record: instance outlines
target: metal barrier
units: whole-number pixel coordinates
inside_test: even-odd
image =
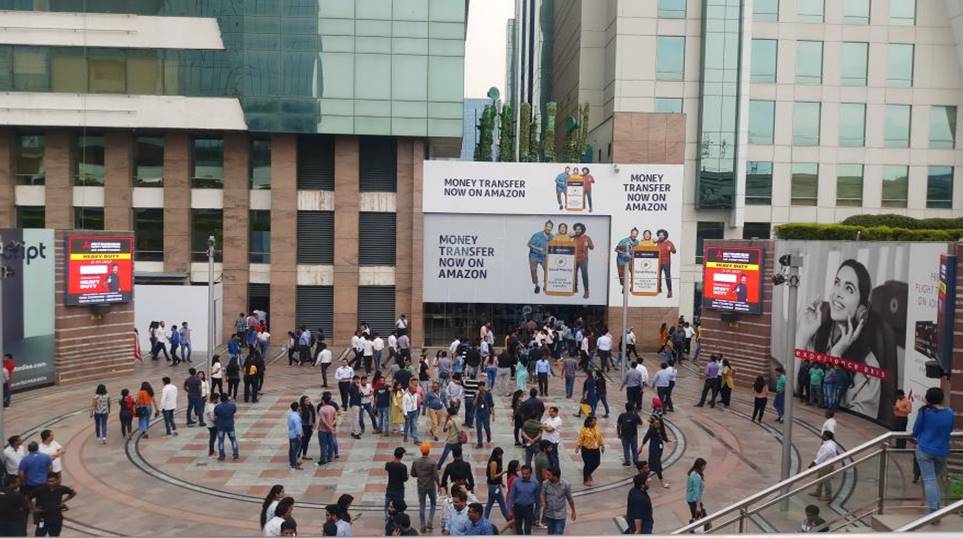
[[[790,515],[803,513],[797,496],[804,493],[815,496],[809,489],[815,487],[817,493],[826,492],[823,505],[839,516],[832,519],[826,516],[824,525],[831,532],[865,524],[866,519],[889,510],[919,509],[922,494],[910,495],[902,491],[892,494],[893,486],[908,489],[905,479],[901,484],[892,484],[904,474],[904,467],[912,466],[913,448],[895,448],[912,439],[910,433],[887,432],[823,463],[803,471],[675,531],[671,533],[675,535],[693,532],[702,527],[706,533],[732,534],[798,532],[801,520]],[[905,526],[902,530],[911,530],[959,511],[961,507],[959,502]],[[830,489],[834,478],[842,483],[844,491],[833,497]],[[963,441],[963,430],[951,434],[951,440]],[[963,454],[963,448],[951,448],[951,452]],[[791,501],[795,501],[795,511],[790,510]],[[875,491],[866,487],[875,485]]]

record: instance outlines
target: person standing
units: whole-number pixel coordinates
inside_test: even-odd
[[[348,419],[351,425],[350,429],[351,435],[354,439],[361,439],[362,418],[361,391],[360,377],[356,375],[351,379],[351,383],[348,388]]]
[[[437,503],[436,491],[440,484],[437,465],[429,456],[432,444],[425,442],[420,445],[421,458],[415,460],[411,465],[410,476],[417,479],[417,494],[419,509],[420,533],[432,532]],[[430,501],[430,511],[426,521],[425,515],[425,507]]]
[[[697,457],[692,466],[687,473],[686,492],[686,500],[690,513],[690,523],[707,516],[703,501],[704,489],[704,473],[707,463],[705,459]]]
[[[753,386],[754,404],[754,408],[751,421],[755,422],[758,421],[761,425],[764,412],[767,405],[769,392],[768,386],[763,376],[757,376]]]
[[[809,468],[823,464],[839,455],[843,451],[835,441],[833,432],[826,430],[821,433],[822,442],[814,460],[810,463]],[[831,479],[817,481],[815,492],[808,495],[816,497],[828,502],[832,499],[832,492]],[[822,479],[833,472],[833,465],[830,465],[818,471],[818,478]]]
[[[716,399],[719,393],[720,369],[717,356],[713,354],[704,369],[704,383],[699,402],[694,406],[699,407],[703,407],[705,403],[707,395],[711,390],[712,396],[709,402],[710,407],[714,408]]]
[[[419,398],[416,383],[410,382],[408,388],[404,392],[402,399],[402,408],[405,418],[404,432],[403,436],[404,442],[408,442],[409,436],[414,444],[420,444],[418,429]]]
[[[600,360],[600,367],[602,371],[608,371],[610,368],[610,361],[613,342],[612,336],[607,327],[602,329],[602,335],[597,338],[596,347]]]
[[[211,375],[211,385],[210,389],[212,394],[214,393],[216,387],[218,393],[223,393],[223,371],[219,355],[213,355],[210,369]]]
[[[541,437],[543,441],[551,444],[553,449],[548,452],[550,465],[555,468],[560,468],[559,454],[560,444],[560,430],[563,422],[559,414],[559,408],[555,406],[548,407],[548,415],[541,420],[542,432]]]
[[[596,370],[596,388],[597,396],[596,405],[601,402],[605,410],[604,418],[608,418],[609,414],[609,406],[607,400],[607,383],[602,370]],[[595,414],[596,406],[592,405],[592,413]]]
[[[12,481],[17,478],[19,471],[19,465],[26,454],[25,448],[19,435],[15,435],[8,438],[8,443],[2,452],[2,457],[3,467],[6,474],[4,478],[3,486],[3,490],[7,489]]]
[[[29,494],[32,489],[43,487],[46,482],[48,475],[52,470],[52,460],[49,455],[39,451],[39,444],[35,441],[31,441],[27,446],[27,455],[23,457],[18,467],[19,480],[23,487],[23,491]]]
[[[774,406],[777,412],[777,422],[783,423],[784,408],[786,393],[786,385],[787,383],[785,371],[782,367],[777,367],[775,371],[777,379],[776,384],[776,392],[774,400]]]
[[[587,487],[593,487],[592,477],[592,473],[600,466],[601,456],[604,452],[605,447],[603,435],[597,424],[595,415],[590,415],[585,420],[582,428],[579,432],[575,452],[577,454],[581,453],[583,464],[583,484]]]
[[[241,368],[239,360],[237,356],[231,356],[225,369],[227,377],[227,393],[231,399],[236,400],[241,379]]]
[[[538,499],[539,483],[532,479],[532,469],[528,464],[521,467],[521,476],[512,483],[509,493],[512,518],[515,522],[515,533],[519,535],[531,535],[534,521],[534,507]]]
[[[204,406],[202,398],[202,383],[195,368],[188,369],[189,376],[184,383],[184,389],[187,395],[188,405],[186,415],[186,423],[188,427],[193,427],[195,423],[194,417],[196,416],[200,426],[204,428],[203,412]]]
[[[338,383],[338,386],[341,399],[341,406],[344,410],[348,408],[348,394],[354,375],[354,370],[348,363],[347,359],[341,359],[341,366],[336,369],[335,374],[335,378]]]
[[[41,439],[39,447],[40,452],[49,455],[52,461],[51,471],[59,475],[63,470],[63,456],[65,451],[61,444],[55,440],[53,432],[48,429],[42,431],[40,435]]]
[[[405,492],[405,483],[409,479],[408,469],[402,462],[402,458],[406,452],[403,447],[398,447],[394,449],[393,460],[386,463],[384,468],[388,477],[388,481],[385,494],[384,511],[386,523],[388,520],[388,507],[390,502],[399,503],[404,502]]]
[[[301,446],[301,442],[303,435],[303,425],[300,414],[299,406],[298,402],[291,402],[287,417],[287,425],[289,445],[288,461],[290,470],[301,470],[302,468],[300,461]]]
[[[12,394],[12,384],[13,374],[16,368],[12,353],[5,353],[3,357],[2,367],[3,369],[3,406],[8,407],[10,406]]]
[[[317,427],[319,447],[320,452],[317,464],[319,466],[327,464],[333,460],[335,454],[337,411],[331,401],[331,394],[325,391],[322,396],[322,401],[318,408],[318,420]]]
[[[903,389],[896,390],[896,400],[893,406],[894,422],[893,431],[901,433],[905,433],[907,430],[909,416],[912,412],[912,402],[907,398]],[[906,438],[895,440],[895,447],[903,450],[906,446]]]
[[[46,485],[33,489],[28,495],[31,510],[35,515],[36,529],[35,536],[60,536],[63,524],[63,511],[68,509],[66,503],[76,496],[76,492],[71,488],[61,484],[61,476],[57,473],[52,472],[47,476]]]
[[[99,384],[96,389],[91,405],[90,415],[95,420],[95,433],[98,440],[103,444],[107,444],[107,421],[110,410],[110,401],[105,384]]]
[[[628,526],[627,534],[652,534],[654,524],[652,503],[648,493],[648,474],[638,474],[633,479],[633,486],[628,495],[627,500],[626,519]]]
[[[239,449],[235,429],[235,418],[237,411],[236,404],[232,401],[228,395],[222,394],[220,398],[220,402],[215,407],[213,412],[215,419],[217,429],[219,461],[224,461],[226,456],[224,446],[224,440],[226,436],[231,443],[233,460],[239,460]]]
[[[637,412],[635,406],[631,403],[626,403],[624,412],[617,417],[617,436],[621,441],[623,449],[623,466],[637,465],[639,452],[638,441],[638,428],[642,425],[642,421]]]
[[[258,399],[258,375],[259,369],[256,363],[255,358],[256,353],[250,351],[244,361],[243,368],[244,389],[243,393],[245,403],[249,402],[257,403]]]
[[[218,404],[221,393],[212,393],[209,399],[205,402],[204,413],[204,418],[209,434],[209,451],[208,456],[212,458],[215,454],[215,444],[217,436],[216,418],[214,414],[214,410]]]
[[[630,360],[634,354],[636,361],[640,361],[642,360],[636,349],[637,338],[634,332],[634,328],[630,328],[626,332],[624,340],[625,346],[625,360]]]
[[[185,320],[181,325],[180,332],[180,340],[181,356],[186,362],[191,363],[192,346],[191,341],[191,330],[188,324]]]
[[[166,376],[162,378],[163,385],[160,406],[164,419],[166,435],[178,435],[174,419],[174,415],[176,411],[177,403],[177,398],[178,388],[171,383],[170,377]]]
[[[379,333],[375,332],[371,341],[372,347],[374,366],[374,371],[380,371],[382,366],[382,357],[385,346],[385,341],[380,337]]]
[[[566,515],[566,503],[571,512],[571,518],[574,523],[576,519],[576,511],[569,481],[560,478],[561,472],[557,467],[550,467],[544,470],[544,479],[541,484],[540,491],[540,504],[542,511],[542,518],[548,527],[547,535],[564,535]]]
[[[301,416],[303,434],[301,441],[300,457],[303,461],[313,459],[307,455],[310,441],[313,436],[317,423],[317,411],[307,395],[302,395],[298,402],[299,404],[299,412]]]
[[[655,387],[658,398],[662,401],[667,410],[669,409],[669,397],[671,377],[671,373],[670,368],[667,362],[662,362],[658,371],[652,376],[652,385]]]
[[[822,391],[822,406],[826,408],[833,408],[835,396],[837,392],[836,385],[837,368],[832,364],[827,364],[825,372],[823,376]]]
[[[562,363],[562,370],[565,386],[565,392],[566,398],[571,399],[573,396],[576,373],[578,365],[578,360],[571,354],[567,354]]]
[[[637,409],[641,409],[642,403],[642,372],[637,368],[638,362],[631,362],[631,367],[627,369],[620,388],[625,388],[627,402],[631,404]]]
[[[722,359],[722,366],[720,374],[720,378],[721,386],[720,390],[721,398],[721,402],[724,407],[729,408],[731,401],[731,395],[734,388],[734,379],[735,371],[731,366],[728,359]]]
[[[447,489],[449,479],[451,479],[453,485],[458,484],[463,485],[469,492],[473,492],[475,485],[472,465],[464,461],[461,447],[457,447],[453,452],[453,461],[445,466],[441,479],[441,489]]]
[[[823,394],[822,385],[825,372],[821,365],[817,364],[813,364],[810,368],[809,375],[810,391],[808,404],[822,407],[822,398]]]
[[[318,343],[316,348],[318,351],[316,352],[317,358],[314,365],[321,367],[322,379],[322,388],[328,388],[327,372],[332,362],[332,354],[330,350],[324,342]]]
[[[184,360],[183,357],[178,357],[177,353],[180,349],[180,334],[176,322],[173,322],[169,333],[167,334],[167,338],[170,345],[170,353],[172,361],[172,366],[175,366]]]
[[[386,437],[389,432],[389,410],[391,403],[391,397],[390,388],[382,376],[381,372],[376,372],[372,383],[373,399],[373,403],[376,409],[377,424],[376,431]]]
[[[548,378],[551,371],[551,367],[548,358],[548,353],[547,349],[543,348],[542,354],[535,364],[535,371],[537,376],[539,392],[542,397],[548,397]]]
[[[486,387],[485,382],[478,385],[476,394],[474,400],[474,412],[476,423],[477,443],[475,448],[482,448],[482,433],[484,429],[486,438],[486,442],[491,443],[491,423],[495,418],[495,409],[493,397]]]
[[[15,472],[0,490],[0,536],[27,536],[26,523],[31,509],[25,495],[20,491],[20,480]]]
[[[527,412],[523,406],[519,412],[526,417],[522,426],[521,435],[525,451],[525,463],[530,466],[534,457],[538,451],[542,439],[543,431],[541,424],[538,418]]]
[[[135,414],[138,419],[138,423],[139,431],[144,439],[149,438],[148,430],[150,423],[151,413],[155,418],[158,416],[160,407],[157,403],[155,398],[154,391],[149,382],[143,382],[136,398]]]
[[[930,387],[925,394],[926,404],[918,412],[913,427],[913,436],[917,443],[915,458],[919,466],[929,513],[939,510],[942,505],[941,476],[944,472],[949,451],[949,441],[954,423],[954,411],[943,406],[944,394],[940,387]]]

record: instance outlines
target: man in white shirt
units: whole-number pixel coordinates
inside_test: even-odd
[[[636,365],[636,369],[640,372],[642,376],[642,380],[641,380],[643,389],[649,382],[649,373],[645,365],[644,365],[640,359]]]
[[[362,357],[364,352],[364,338],[360,331],[356,331],[351,340],[351,345],[354,355],[352,362],[352,366],[357,369],[360,369]]]
[[[404,442],[408,442],[409,434],[415,445],[420,444],[418,433],[418,408],[419,400],[417,382],[412,382],[404,393],[402,401],[402,410],[405,416],[404,437]]]
[[[395,323],[395,329],[399,331],[407,331],[408,327],[408,321],[405,314],[401,314]]]
[[[318,344],[319,351],[317,354],[317,358],[315,366],[320,366],[322,370],[322,377],[323,383],[322,388],[328,388],[327,377],[327,371],[330,366],[333,357],[330,348],[329,350],[324,342]]]
[[[364,368],[366,373],[370,373],[372,365],[374,352],[373,347],[373,340],[371,336],[366,334],[362,338],[361,342],[362,346],[363,359]]]
[[[458,353],[458,349],[461,344],[460,338],[455,337],[449,347],[449,355],[454,358]]]
[[[347,410],[348,406],[348,394],[351,382],[355,374],[354,370],[348,363],[347,359],[342,359],[340,367],[335,370],[335,378],[338,384],[342,404],[341,410]]]
[[[166,432],[167,435],[178,435],[176,429],[176,425],[174,421],[174,415],[177,408],[177,402],[178,390],[176,386],[172,384],[170,378],[166,376],[162,380],[164,385],[161,392],[161,400],[159,403],[164,419]]]
[[[558,468],[560,464],[558,455],[560,447],[560,429],[562,425],[562,420],[560,416],[558,407],[553,406],[549,407],[547,416],[542,419],[542,440],[550,442],[555,445],[555,450],[547,452],[551,467]]]
[[[822,434],[822,443],[813,462],[809,466],[809,468],[820,465],[834,458],[843,452],[834,439],[834,433],[825,430]],[[824,480],[816,484],[816,491],[809,494],[813,496],[825,501],[831,501],[832,497],[831,486],[831,480]],[[820,478],[824,477],[832,472],[834,466],[830,465],[820,470],[817,474]]]
[[[612,341],[612,337],[607,328],[604,328],[602,335],[598,337],[596,345],[600,359],[600,368],[604,371],[608,371],[610,368],[609,361],[611,357]]]
[[[683,329],[684,333],[685,343],[684,351],[686,355],[690,355],[691,341],[696,332],[694,328],[692,328],[690,324],[686,322]]]
[[[8,484],[10,479],[18,475],[20,462],[26,454],[25,448],[19,435],[9,437],[8,444],[2,451],[2,461],[8,477],[8,482],[4,486]]]
[[[376,371],[381,371],[381,364],[382,354],[385,347],[385,343],[378,333],[376,332],[372,341],[372,346],[374,363],[374,367]]]
[[[821,428],[821,433],[831,432],[835,437],[836,431],[837,422],[835,418],[835,412],[831,409],[827,409],[825,412],[826,419]]]
[[[41,442],[39,445],[39,452],[46,454],[51,458],[52,462],[51,467],[51,471],[55,473],[61,473],[63,469],[62,459],[64,452],[63,448],[54,438],[54,434],[50,429],[41,431]]]
[[[630,359],[634,353],[635,358],[641,362],[641,358],[638,353],[636,347],[636,336],[634,332],[634,328],[629,328],[625,335],[624,341],[625,345],[625,359]]]

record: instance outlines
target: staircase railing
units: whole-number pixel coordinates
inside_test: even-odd
[[[963,498],[953,503],[944,507],[937,511],[928,514],[916,520],[906,524],[893,531],[895,532],[909,532],[914,531],[926,525],[935,523],[950,515],[960,513],[963,509]]]

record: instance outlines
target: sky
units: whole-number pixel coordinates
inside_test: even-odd
[[[497,86],[503,96],[505,87],[506,20],[514,16],[514,0],[471,0],[469,7],[468,26],[466,44],[464,89],[466,98],[485,97],[490,86]]]

